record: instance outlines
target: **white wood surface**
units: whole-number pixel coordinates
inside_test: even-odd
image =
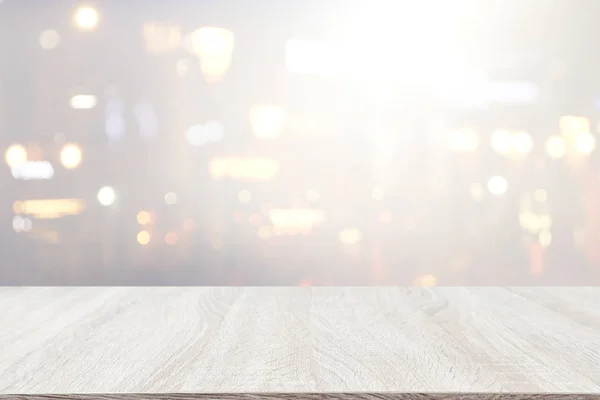
[[[15,288],[0,288],[0,394],[164,392],[324,392],[347,391],[380,392],[473,392],[600,393],[600,288],[381,288],[365,287],[269,288],[125,287],[109,288],[85,287]]]

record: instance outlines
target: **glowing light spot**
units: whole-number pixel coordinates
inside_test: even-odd
[[[99,18],[99,14],[94,8],[90,7],[81,7],[76,11],[74,19],[77,26],[78,27],[83,30],[91,30],[95,28],[98,24]]]
[[[139,212],[138,213],[136,217],[137,222],[141,225],[147,225],[151,223],[152,218],[150,213],[144,210],[143,210]]]
[[[45,50],[51,50],[57,48],[60,43],[61,39],[59,33],[55,30],[49,29],[42,32],[39,39],[40,46]]]
[[[493,176],[488,182],[488,191],[492,194],[496,196],[501,196],[505,194],[508,188],[508,184],[505,178],[501,176]]]
[[[178,239],[178,237],[176,233],[174,232],[168,232],[165,236],[165,243],[168,245],[174,245],[177,243]]]
[[[150,235],[148,231],[140,231],[137,235],[137,241],[140,245],[144,246],[149,244],[150,240]]]
[[[100,204],[104,206],[109,206],[115,203],[116,198],[116,194],[115,190],[111,187],[106,186],[104,187],[103,187],[99,190],[97,195],[97,199]]]
[[[546,142],[545,148],[547,153],[550,157],[555,159],[559,159],[565,156],[567,149],[566,142],[564,138],[559,136],[551,136]]]
[[[60,154],[60,160],[63,166],[67,169],[74,169],[78,167],[81,163],[82,159],[82,152],[79,146],[75,144],[68,144],[62,147]]]
[[[375,200],[379,201],[383,199],[385,195],[385,192],[383,188],[377,187],[372,192],[372,198]]]
[[[172,192],[169,192],[164,195],[164,200],[167,205],[175,205],[177,202],[177,196],[176,194]]]
[[[24,146],[16,144],[10,146],[5,153],[5,161],[10,168],[20,167],[19,166],[27,162],[27,152]]]
[[[339,240],[344,244],[350,245],[359,243],[361,241],[362,237],[362,236],[361,232],[357,229],[345,229],[341,231],[340,232],[338,236]]]

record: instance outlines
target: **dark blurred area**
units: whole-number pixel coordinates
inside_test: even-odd
[[[90,4],[71,1],[0,0],[0,146],[3,156],[0,172],[0,285],[600,285],[600,161],[597,146],[600,111],[600,54],[595,51],[600,3],[594,0],[365,2],[319,1],[98,1]]]

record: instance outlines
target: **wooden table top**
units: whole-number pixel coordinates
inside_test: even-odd
[[[423,399],[490,399],[561,398],[600,399],[600,288],[427,288],[359,287],[220,288],[208,287],[0,287],[0,398],[42,398],[41,394],[71,394],[71,398],[114,398],[175,399],[208,398]]]

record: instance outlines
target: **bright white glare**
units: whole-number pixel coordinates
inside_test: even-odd
[[[98,192],[97,197],[98,202],[103,206],[108,206],[113,205],[116,199],[116,194],[115,190],[111,187],[107,186],[101,188]]]
[[[92,30],[97,26],[99,18],[99,14],[94,8],[90,7],[81,7],[76,11],[74,19],[76,24],[80,29],[85,30]]]
[[[490,193],[496,196],[501,196],[506,193],[508,188],[508,184],[505,178],[501,176],[493,176],[488,182],[487,186]]]
[[[27,232],[31,230],[32,226],[32,222],[30,218],[20,216],[16,215],[18,216],[14,216],[12,224],[13,226],[13,230],[16,232]]]
[[[215,27],[204,27],[195,31],[190,35],[191,49],[200,60],[200,67],[206,78],[211,82],[219,81],[227,72],[231,65],[235,39],[233,32],[223,28]]]
[[[450,133],[449,140],[448,144],[451,151],[458,152],[470,152],[474,151],[478,148],[480,141],[477,133],[471,130],[455,130]]]
[[[71,98],[70,103],[71,108],[76,109],[91,109],[95,108],[97,104],[97,100],[96,96],[92,95],[76,95]]]
[[[532,82],[508,81],[489,82],[489,98],[490,102],[517,105],[527,105],[535,103],[539,97],[539,87]]]
[[[236,180],[266,181],[274,177],[279,171],[279,162],[273,159],[256,157],[245,158],[241,157],[215,157],[209,161],[209,172],[214,179],[219,179],[228,178]]]
[[[82,158],[82,152],[79,146],[75,144],[66,144],[62,149],[60,153],[60,160],[63,166],[67,169],[72,169],[76,168],[81,164]]]
[[[27,151],[24,146],[18,144],[14,144],[7,149],[5,153],[5,160],[7,164],[10,168],[16,167],[23,164],[27,161]]]
[[[177,196],[176,194],[172,192],[165,193],[164,200],[167,205],[175,205],[177,202]]]
[[[526,132],[517,132],[513,137],[513,146],[515,151],[520,154],[529,154],[533,147],[533,141],[531,136]]]
[[[336,77],[339,72],[340,64],[339,59],[341,56],[340,51],[334,44],[318,40],[289,39],[286,44],[285,55],[287,68],[290,73],[306,75],[318,75],[330,77]]]
[[[216,121],[210,121],[203,125],[199,124],[192,126],[187,130],[186,135],[189,144],[193,146],[198,147],[211,143],[219,142],[224,136],[224,127],[220,122]]]
[[[59,33],[55,30],[49,29],[42,32],[39,39],[40,45],[44,50],[51,50],[57,48],[60,43],[61,39]]]
[[[268,212],[270,221],[275,229],[275,234],[283,234],[288,233],[292,234],[297,233],[304,233],[308,232],[316,226],[322,224],[325,219],[325,214],[322,210],[312,209],[273,209]]]
[[[36,161],[34,162],[26,162],[13,167],[11,169],[12,176],[16,179],[21,180],[41,180],[52,179],[55,172],[53,167],[51,163],[46,161]]]
[[[372,192],[372,198],[375,200],[379,201],[383,199],[385,195],[385,192],[383,188],[379,187],[376,187]]]
[[[576,136],[575,141],[575,147],[578,152],[585,154],[589,154],[593,152],[596,147],[596,140],[593,134],[589,132],[584,132],[586,133],[581,133]]]
[[[250,108],[249,115],[249,120],[252,131],[257,138],[264,139],[271,139],[280,135],[285,119],[285,111],[282,107],[271,105],[267,105],[263,106],[255,106]]]
[[[564,138],[560,136],[552,136],[547,140],[545,148],[547,153],[551,158],[558,159],[564,157],[566,153],[567,149],[566,142]]]

